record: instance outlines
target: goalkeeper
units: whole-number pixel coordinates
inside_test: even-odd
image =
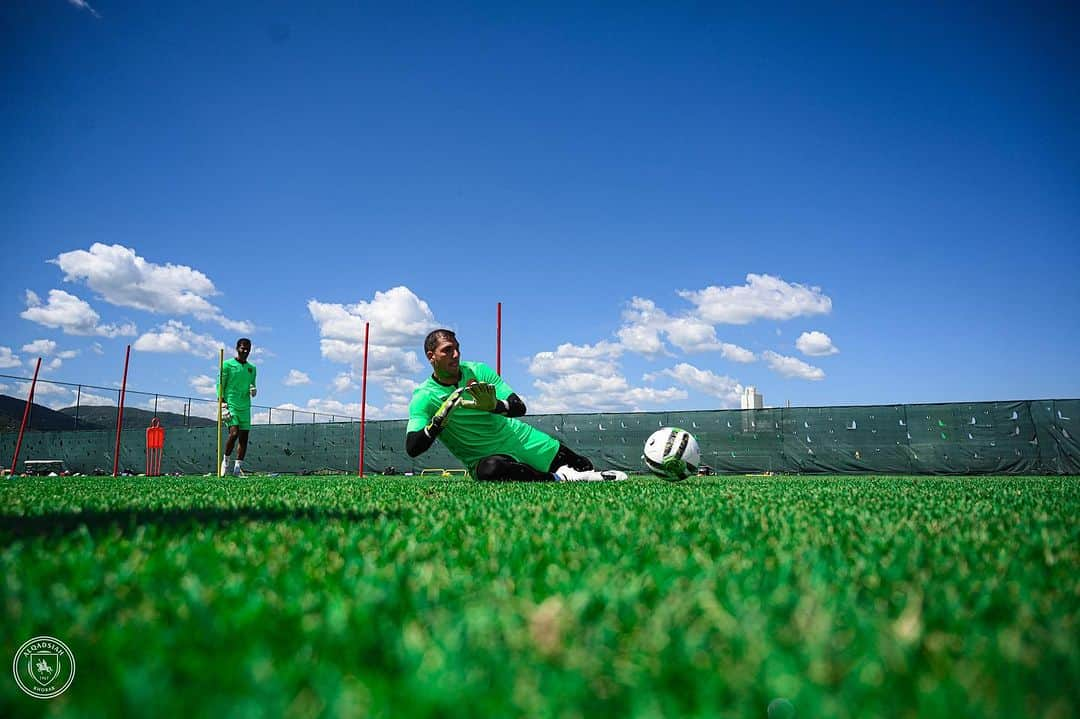
[[[526,415],[526,406],[496,372],[481,362],[460,362],[460,348],[454,332],[439,328],[428,335],[424,344],[425,354],[433,369],[433,374],[414,391],[410,406],[405,449],[410,457],[417,457],[431,447],[438,437],[455,457],[464,464],[475,479],[483,481],[593,481],[626,479],[626,473],[612,470],[595,471],[590,460],[577,454],[554,438],[515,418]]]
[[[218,395],[222,408],[222,417],[228,427],[229,432],[221,463],[220,476],[229,474],[229,463],[233,448],[238,444],[237,458],[233,470],[235,476],[243,476],[242,463],[246,455],[251,424],[251,399],[256,396],[256,367],[247,360],[253,346],[249,338],[239,338],[236,344],[236,358],[227,360],[222,364]]]

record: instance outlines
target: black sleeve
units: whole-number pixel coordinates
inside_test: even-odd
[[[431,438],[422,430],[407,433],[405,448],[409,457],[416,457],[426,451],[434,444],[435,438]]]

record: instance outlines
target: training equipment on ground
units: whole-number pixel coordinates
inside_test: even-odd
[[[466,477],[468,473],[467,469],[426,468],[420,471],[420,477],[435,475],[441,477],[450,477],[456,475]]]
[[[460,407],[489,412],[495,409],[497,402],[494,385],[489,383],[473,382],[468,385],[467,391],[461,398]]]
[[[150,427],[146,431],[146,476],[160,476],[165,434],[164,428],[161,426],[158,417],[153,417]]]
[[[668,481],[680,481],[697,472],[700,461],[700,451],[696,439],[688,432],[682,429],[673,427],[665,427],[654,432],[646,441],[642,458],[651,472]]]

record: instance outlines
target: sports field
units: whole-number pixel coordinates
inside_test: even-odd
[[[77,659],[77,674],[66,694],[46,702],[25,696],[8,675],[0,684],[0,716],[316,717],[321,716],[449,717],[766,717],[770,701],[787,697],[803,717],[1074,717],[1080,709],[1080,479],[1073,477],[708,477],[675,484],[641,476],[622,483],[486,485],[458,478],[278,477],[244,478],[21,478],[0,483],[0,644],[8,660],[28,638],[46,634],[65,641]]]

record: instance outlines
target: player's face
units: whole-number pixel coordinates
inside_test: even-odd
[[[246,361],[251,351],[251,345],[248,343],[239,343],[236,348],[237,358],[242,363]]]
[[[428,353],[428,358],[437,377],[444,379],[454,379],[460,377],[460,351],[457,340],[444,339],[437,345],[433,351]]]

